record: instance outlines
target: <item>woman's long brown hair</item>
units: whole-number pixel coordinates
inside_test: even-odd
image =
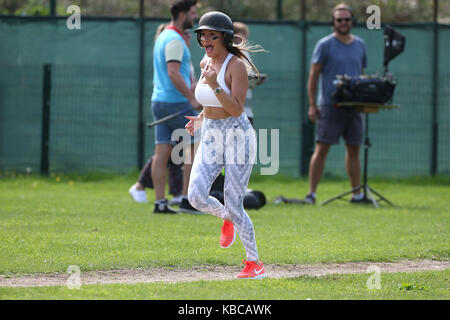
[[[255,71],[256,75],[259,75],[259,72],[255,64],[246,56],[244,52],[267,52],[262,46],[258,45],[250,45],[246,39],[239,34],[235,34],[234,37],[237,37],[241,39],[240,43],[238,44],[234,44],[231,46],[226,46],[227,50],[234,55],[247,62],[250,67]]]

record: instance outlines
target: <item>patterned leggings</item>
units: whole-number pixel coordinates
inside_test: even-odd
[[[230,117],[223,119],[212,119],[204,118],[201,130],[201,141],[194,159],[188,191],[188,198],[192,206],[201,211],[210,213],[222,219],[228,219],[232,221],[246,251],[248,261],[258,260],[258,255],[253,224],[250,218],[244,209],[243,200],[248,184],[256,153],[256,138],[254,130],[246,116],[243,112],[239,118]],[[224,206],[215,198],[209,195],[212,183],[220,173],[223,167],[225,170],[224,197]]]

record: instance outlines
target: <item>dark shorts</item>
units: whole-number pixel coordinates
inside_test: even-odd
[[[186,110],[179,115],[171,119],[159,124],[155,125],[155,144],[170,144],[175,145],[179,141],[172,141],[171,137],[173,132],[177,129],[184,129],[189,120],[185,118],[186,115],[193,116],[197,116],[198,114],[196,110],[188,102],[182,103],[172,103],[160,102],[152,101],[152,112],[154,121],[158,120],[162,118],[180,111]],[[194,136],[192,136],[190,144],[194,143]]]
[[[347,145],[362,145],[364,134],[364,115],[360,112],[356,111],[351,108],[336,108],[331,106],[329,107],[324,106],[319,108],[320,115],[316,135],[316,141],[331,144],[338,144],[341,136],[343,137]]]

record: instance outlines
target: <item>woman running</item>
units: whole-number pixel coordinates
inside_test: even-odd
[[[195,92],[196,99],[203,107],[203,111],[196,117],[187,116],[189,120],[185,128],[192,136],[195,130],[201,127],[201,140],[192,168],[188,190],[188,199],[192,206],[201,211],[210,213],[224,220],[220,242],[221,248],[227,248],[232,245],[238,233],[248,256],[243,269],[236,278],[263,278],[267,277],[263,263],[259,260],[252,221],[244,209],[243,202],[255,157],[256,141],[254,130],[244,112],[244,104],[248,87],[248,79],[247,66],[249,65],[257,72],[253,63],[247,59],[243,51],[253,50],[243,42],[238,45],[233,45],[233,21],[224,13],[213,11],[203,15],[196,30],[198,43],[205,49],[206,56],[200,64],[202,74],[197,84]],[[225,167],[224,206],[215,198],[209,195],[211,184]]]

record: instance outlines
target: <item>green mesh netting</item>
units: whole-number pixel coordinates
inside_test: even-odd
[[[152,121],[150,102],[152,87],[152,50],[154,33],[161,20],[146,20],[145,26],[144,119],[138,119],[139,99],[139,23],[131,19],[82,19],[81,30],[67,30],[64,19],[41,19],[3,18],[0,22],[0,33],[2,41],[0,48],[0,171],[39,171],[41,154],[43,67],[46,63],[52,64],[51,110],[49,158],[50,171],[79,173],[98,170],[121,173],[136,169],[138,161],[138,123]],[[405,51],[391,62],[389,69],[397,76],[398,84],[393,102],[401,108],[369,115],[369,130],[372,146],[369,152],[369,175],[374,176],[410,176],[430,173],[432,144],[432,92],[433,35],[432,25],[395,27],[407,38]],[[253,54],[253,58],[260,71],[269,75],[268,81],[254,90],[253,105],[255,129],[280,129],[280,174],[299,176],[302,156],[302,124],[306,115],[302,114],[302,90],[306,90],[306,84],[301,82],[303,72],[307,75],[312,51],[316,42],[331,32],[330,26],[313,24],[307,27],[306,65],[302,65],[302,29],[298,24],[250,23],[250,41],[261,45],[269,52]],[[438,142],[438,173],[450,173],[450,66],[446,60],[450,45],[450,28],[439,27]],[[382,30],[370,30],[357,26],[353,32],[365,40],[368,48],[368,73],[382,72],[383,38]],[[326,165],[326,174],[345,176],[344,156],[345,148],[342,142],[331,148]],[[145,129],[144,161],[153,154],[154,146],[152,129]],[[202,52],[192,36],[192,56],[197,75]]]

